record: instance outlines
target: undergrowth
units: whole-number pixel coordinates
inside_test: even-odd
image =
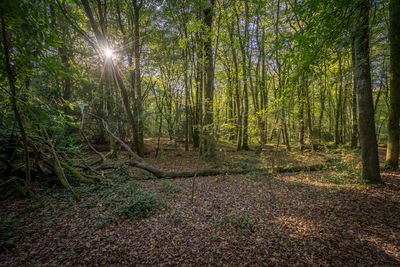
[[[168,208],[168,206],[157,199],[154,195],[142,190],[141,186],[136,181],[132,180],[130,169],[127,165],[121,162],[117,164],[115,171],[111,175],[113,186],[104,201],[105,206],[107,207],[108,211],[111,216],[115,215],[123,219],[131,219],[136,220],[145,218],[155,213],[160,210],[164,210]]]
[[[329,172],[321,177],[322,181],[335,184],[359,184],[363,183],[361,179],[360,169],[357,166],[357,162],[355,158],[351,155],[345,155],[339,158],[335,157],[336,158],[330,158],[329,160],[332,165],[331,169],[333,170],[333,173]]]
[[[19,225],[19,223],[18,222],[14,220],[15,214],[16,213],[10,212],[4,220],[0,222],[0,246],[1,250],[7,250],[13,247],[17,241],[18,241],[19,237],[16,233],[16,229]]]

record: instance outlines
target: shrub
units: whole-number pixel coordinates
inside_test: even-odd
[[[145,218],[154,213],[158,210],[165,209],[166,205],[158,201],[156,197],[147,193],[142,193],[137,195],[129,201],[121,204],[116,210],[119,215],[124,218],[139,219]]]
[[[8,214],[8,215],[4,220],[0,222],[0,246],[1,250],[6,250],[13,247],[14,246],[16,241],[18,241],[19,237],[15,233],[15,231],[19,223],[15,221],[14,220],[15,212],[14,214],[13,212]]]
[[[131,172],[128,166],[123,162],[120,161],[116,163],[115,168],[113,174],[114,177],[123,181],[124,181],[130,178],[131,176]]]

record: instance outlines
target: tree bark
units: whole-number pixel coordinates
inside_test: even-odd
[[[334,142],[335,140],[335,145],[337,145],[342,142],[341,141],[339,128],[342,108],[342,97],[343,87],[342,68],[342,63],[341,54],[342,53],[338,52],[338,64],[339,74],[338,72],[339,80],[339,89],[337,99],[336,107],[335,124],[335,137]]]
[[[242,146],[242,122],[241,105],[239,88],[238,67],[236,50],[234,41],[233,36],[233,29],[230,28],[230,39],[231,43],[232,55],[234,65],[235,75],[235,102],[236,106],[237,122],[237,151],[241,150]]]
[[[354,42],[354,38],[353,38],[351,46],[352,59],[353,77],[352,98],[352,126],[351,147],[353,147],[353,148],[357,147],[358,139],[358,135],[357,114],[357,80],[355,76],[355,55]]]
[[[28,146],[27,141],[27,137],[23,123],[22,118],[19,112],[17,105],[17,99],[14,73],[11,67],[9,49],[9,44],[7,39],[6,26],[3,10],[0,6],[1,27],[2,33],[2,43],[4,54],[5,66],[10,87],[11,91],[11,103],[12,107],[18,126],[20,130],[23,144],[24,152],[25,166],[26,172],[25,183],[28,190],[31,180],[30,164]]]
[[[362,152],[362,178],[371,183],[381,183],[378,155],[374,116],[372,92],[370,67],[369,34],[369,17],[370,5],[369,0],[362,0],[358,12],[358,18],[356,30],[355,47],[356,73],[359,114],[360,134],[360,141]]]
[[[400,125],[399,127],[400,119],[400,2],[397,0],[390,0],[389,7],[389,13],[390,27],[389,31],[390,49],[390,103],[389,110],[388,133],[388,138],[386,160],[386,166],[397,170],[399,163],[399,147]]]
[[[248,120],[249,110],[248,87],[248,78],[250,70],[247,67],[246,61],[247,55],[246,47],[248,44],[248,27],[249,21],[248,16],[248,3],[249,2],[245,1],[245,16],[244,35],[242,39],[240,32],[240,22],[239,15],[240,14],[236,13],[237,21],[238,34],[242,57],[242,61],[243,83],[243,96],[244,100],[243,119],[243,130],[242,150],[249,150],[248,139]]]
[[[140,46],[140,37],[139,26],[140,10],[143,4],[143,0],[141,0],[138,4],[138,0],[133,0],[134,8],[134,43],[135,65],[135,82],[136,90],[135,109],[135,113],[137,129],[137,142],[136,146],[137,152],[141,157],[145,154],[144,139],[143,126],[143,122],[142,101],[141,78],[141,68],[140,63],[141,59]]]
[[[305,127],[304,118],[304,105],[305,101],[303,91],[304,91],[303,86],[304,86],[302,82],[303,81],[300,81],[300,85],[298,86],[298,90],[299,110],[299,141],[300,151],[303,151],[304,149],[304,131]]]
[[[206,83],[204,95],[205,98],[204,103],[204,120],[205,154],[208,157],[214,157],[215,155],[214,125],[213,119],[214,87],[214,69],[212,45],[212,32],[214,0],[210,0],[207,7],[204,10],[204,21],[206,28],[206,40],[204,44],[205,53],[206,71]]]

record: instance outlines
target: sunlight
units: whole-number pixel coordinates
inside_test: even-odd
[[[106,48],[104,51],[105,56],[109,58],[113,56],[113,53],[111,49]]]

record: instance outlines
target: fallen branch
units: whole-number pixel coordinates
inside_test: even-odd
[[[79,196],[72,187],[69,183],[66,177],[60,161],[57,155],[57,153],[51,140],[45,128],[40,124],[39,125],[45,136],[46,137],[50,152],[52,156],[52,166],[54,170],[54,172],[57,176],[64,187],[71,191],[75,199],[79,200]]]
[[[105,163],[107,160],[105,156],[100,152],[95,149],[89,141],[84,133],[82,129],[79,129],[79,131],[81,136],[84,140],[89,148],[96,154],[101,158],[102,163]]]

